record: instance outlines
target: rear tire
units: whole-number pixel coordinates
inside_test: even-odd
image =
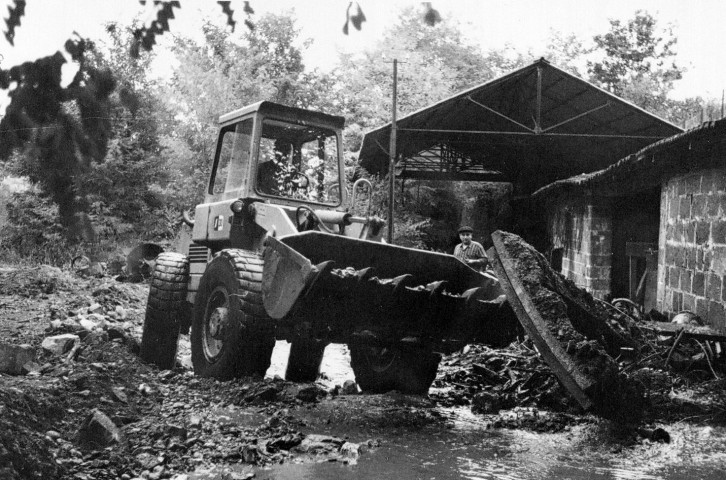
[[[261,288],[263,260],[255,253],[229,248],[220,252],[209,264],[201,280],[195,301],[191,334],[192,358],[195,374],[204,377],[228,379],[249,375],[264,375],[270,364],[271,355],[275,342],[272,320],[266,315],[262,302]]]
[[[294,382],[312,382],[316,380],[319,374],[326,344],[323,342],[312,340],[294,340],[291,344],[285,376],[286,380]]]
[[[184,318],[188,318],[190,311],[190,305],[186,302],[187,284],[189,273],[189,260],[185,255],[171,252],[164,252],[157,257],[156,264],[152,274],[152,279],[147,304],[140,351],[141,360],[157,365],[160,369],[172,369],[175,364],[179,332]]]
[[[356,346],[350,345],[351,365],[355,375],[357,383],[364,392],[375,393],[384,393],[395,389],[403,393],[425,395],[435,378],[441,356],[428,350],[420,349],[405,349],[390,347]]]

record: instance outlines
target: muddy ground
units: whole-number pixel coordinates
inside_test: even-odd
[[[469,407],[484,429],[516,429],[545,434],[588,424],[608,425],[621,449],[634,448],[644,442],[669,442],[669,424],[688,422],[721,426],[726,419],[726,386],[720,356],[714,354],[708,363],[692,361],[675,373],[673,364],[699,352],[696,345],[683,341],[677,352],[670,348],[674,339],[652,337],[648,342],[654,352],[632,364],[620,359],[619,368],[645,388],[647,405],[639,421],[621,426],[583,412],[567,394],[526,339],[497,350],[481,345],[468,345],[464,350],[444,358],[428,398],[395,394],[361,395],[353,385],[336,384],[325,378],[313,384],[294,384],[279,378],[246,378],[224,383],[195,377],[184,362],[172,371],[161,371],[140,361],[137,356],[148,286],[144,283],[124,283],[107,276],[89,278],[47,266],[30,267],[4,266],[0,268],[0,343],[9,346],[27,345],[34,358],[13,375],[0,373],[0,479],[67,479],[196,478],[196,473],[214,468],[216,478],[267,478],[260,468],[271,465],[328,462],[351,464],[366,462],[392,432],[446,422],[440,412],[447,407]],[[343,435],[324,434],[331,426],[364,425],[372,437],[350,439]],[[78,339],[51,352],[41,346],[45,338],[73,333]],[[183,340],[179,358],[184,358],[187,342]]]

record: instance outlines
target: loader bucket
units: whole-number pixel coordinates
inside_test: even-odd
[[[447,338],[462,342],[471,337],[477,324],[491,319],[493,311],[500,307],[504,293],[495,277],[475,271],[451,255],[413,249],[319,232],[306,232],[279,238],[268,238],[265,250],[265,267],[263,273],[263,304],[268,314],[274,319],[303,318],[311,324],[332,333],[358,331],[369,328],[384,333],[385,338],[398,339],[412,333],[419,337],[442,339]]]

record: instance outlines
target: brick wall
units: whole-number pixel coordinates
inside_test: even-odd
[[[584,197],[572,199],[561,199],[549,208],[548,223],[549,236],[553,249],[562,248],[562,274],[580,287],[585,289],[597,298],[603,298],[610,290],[612,238],[612,225],[609,205]]]
[[[677,312],[687,310],[695,312],[709,324],[726,330],[726,291],[724,287],[726,276],[726,169],[714,169],[695,172],[672,178],[664,184],[661,193],[661,226],[659,241],[657,308],[672,317]]]

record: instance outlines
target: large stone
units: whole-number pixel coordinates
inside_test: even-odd
[[[78,440],[80,444],[86,445],[92,447],[99,447],[103,448],[112,444],[117,444],[122,442],[122,434],[119,428],[114,424],[112,420],[99,410],[94,409],[85,419],[78,433]]]
[[[35,349],[31,346],[26,344],[20,345],[13,345],[0,343],[0,373],[4,373],[12,375],[19,375],[23,374],[23,366],[35,359]]]
[[[80,342],[80,338],[76,335],[72,334],[63,334],[61,335],[46,337],[40,346],[45,350],[56,355],[61,355],[67,352],[78,342]]]

